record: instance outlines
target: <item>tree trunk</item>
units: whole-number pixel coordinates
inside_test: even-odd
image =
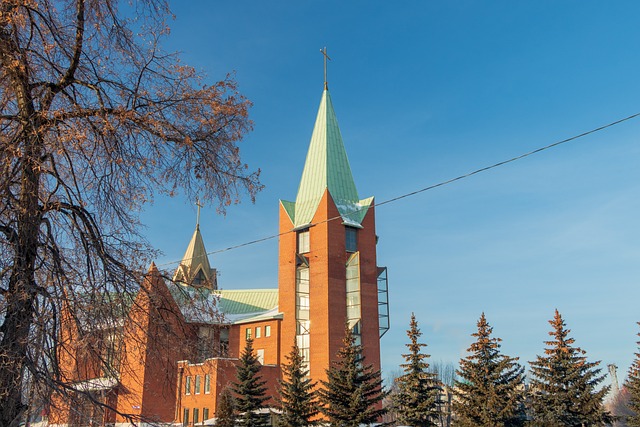
[[[23,377],[30,332],[33,323],[34,303],[37,291],[35,276],[40,220],[40,211],[38,201],[40,182],[40,160],[42,148],[39,138],[28,136],[24,144],[24,151],[22,156],[20,193],[17,203],[16,239],[13,243],[14,255],[14,265],[9,281],[9,286],[5,295],[6,311],[4,322],[0,328],[2,339],[0,343],[0,407],[0,427],[17,427],[26,408],[22,401]],[[33,104],[24,85],[18,83],[14,77],[18,102],[22,108],[23,135],[34,135],[36,130]]]

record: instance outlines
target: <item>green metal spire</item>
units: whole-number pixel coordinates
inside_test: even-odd
[[[328,189],[345,223],[359,227],[373,199],[360,200],[357,192],[335,113],[328,90],[324,89],[314,128],[299,188],[295,203],[287,202],[282,202],[295,227],[301,227],[310,224],[325,190]]]

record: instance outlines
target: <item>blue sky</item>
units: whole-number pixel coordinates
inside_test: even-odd
[[[375,196],[379,202],[416,190],[640,112],[640,3],[628,1],[408,1],[404,2],[350,1],[201,1],[171,2],[175,18],[165,49],[181,51],[184,62],[205,72],[212,83],[234,69],[242,92],[255,104],[250,112],[256,128],[240,145],[246,163],[261,170],[265,189],[252,205],[248,198],[220,217],[211,206],[202,210],[201,229],[209,252],[277,233],[278,199],[294,200],[322,90],[323,74],[321,48],[327,46],[330,55],[329,86],[360,197]],[[621,381],[636,351],[640,294],[640,167],[640,118],[503,167],[377,209],[378,260],[389,268],[392,330],[382,339],[383,369],[388,376],[401,363],[410,313],[415,312],[433,361],[458,362],[471,342],[477,319],[483,311],[503,345],[502,350],[526,363],[542,352],[555,308],[559,309],[576,340],[592,360],[618,364]],[[158,264],[179,260],[195,226],[195,206],[180,195],[170,199],[159,198],[143,215],[149,241],[164,253]],[[277,239],[211,256],[211,262],[222,272],[218,282],[224,288],[277,287]]]

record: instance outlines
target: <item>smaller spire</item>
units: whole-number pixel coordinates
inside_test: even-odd
[[[327,53],[327,49],[325,46],[324,48],[319,51],[323,54],[324,58],[324,90],[328,90],[327,70],[327,60],[331,60]]]
[[[199,224],[197,224],[193,235],[183,258],[173,276],[173,281],[175,282],[198,287],[204,287],[212,289],[217,289],[217,272],[215,268],[211,268],[207,252],[205,248],[201,233],[199,229]]]

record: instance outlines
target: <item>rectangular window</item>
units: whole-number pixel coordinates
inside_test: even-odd
[[[296,269],[296,316],[297,320],[309,320],[309,314],[310,304],[309,297],[309,268],[305,266],[301,266]]]
[[[296,270],[296,342],[303,358],[304,367],[308,369],[309,357],[309,351],[310,306],[310,301],[309,268],[307,264],[301,264]]]
[[[309,334],[301,334],[296,337],[296,342],[299,348],[309,348],[310,346],[310,338]]]
[[[261,338],[261,327],[258,326],[257,328],[256,326],[255,335],[256,340],[257,338]]]
[[[347,309],[347,317],[350,321],[349,323],[350,325],[359,318],[360,314],[360,305],[357,305],[353,306],[348,306]]]
[[[183,426],[188,426],[189,422],[189,410],[188,408],[184,408],[183,415]]]
[[[208,374],[205,375],[205,379],[204,390],[205,394],[209,394],[210,392],[210,375]]]
[[[246,328],[245,334],[245,338],[248,340],[251,339],[252,335],[252,329],[250,328]]]
[[[356,323],[361,319],[361,302],[359,268],[360,268],[359,257],[359,253],[354,253],[349,258],[346,265],[346,294],[347,322],[349,327],[353,328]],[[357,336],[357,331],[353,333]]]
[[[300,267],[297,272],[297,292],[304,294],[309,294],[310,290],[309,277],[309,268],[305,267],[304,268]]]
[[[203,423],[207,420],[209,419],[209,408],[203,408],[203,414],[202,419]]]
[[[271,335],[271,327],[272,326],[268,325],[266,326],[265,327],[265,337],[270,337]]]
[[[195,378],[194,392],[196,395],[201,393],[200,392],[201,380],[201,376],[199,375],[198,374]],[[194,418],[195,416],[195,408],[194,410]]]
[[[220,331],[220,356],[223,357],[227,357],[228,355],[229,339],[229,328],[225,328]]]
[[[304,229],[306,230],[302,230],[298,231],[297,235],[298,239],[298,253],[308,253],[310,250],[309,229]]]
[[[309,310],[309,298],[308,294],[303,294],[298,296],[298,306],[300,310]]]
[[[187,376],[185,382],[185,393],[186,395],[190,395],[191,393],[191,377],[189,376]]]
[[[300,354],[303,358],[303,362],[305,366],[305,370],[308,370],[309,360],[310,362],[310,349],[308,348],[301,348],[300,350]],[[308,376],[308,371],[307,374]]]
[[[262,365],[264,364],[264,349],[258,349],[256,352],[257,358],[259,363]]]
[[[194,408],[193,411],[193,423],[196,424],[199,422],[199,408]]]
[[[345,241],[346,251],[349,252],[356,252],[357,250],[357,231],[355,228],[346,226],[348,227],[345,227]]]
[[[310,326],[310,321],[308,320],[300,320],[297,323],[296,335],[307,335],[309,334]]]

